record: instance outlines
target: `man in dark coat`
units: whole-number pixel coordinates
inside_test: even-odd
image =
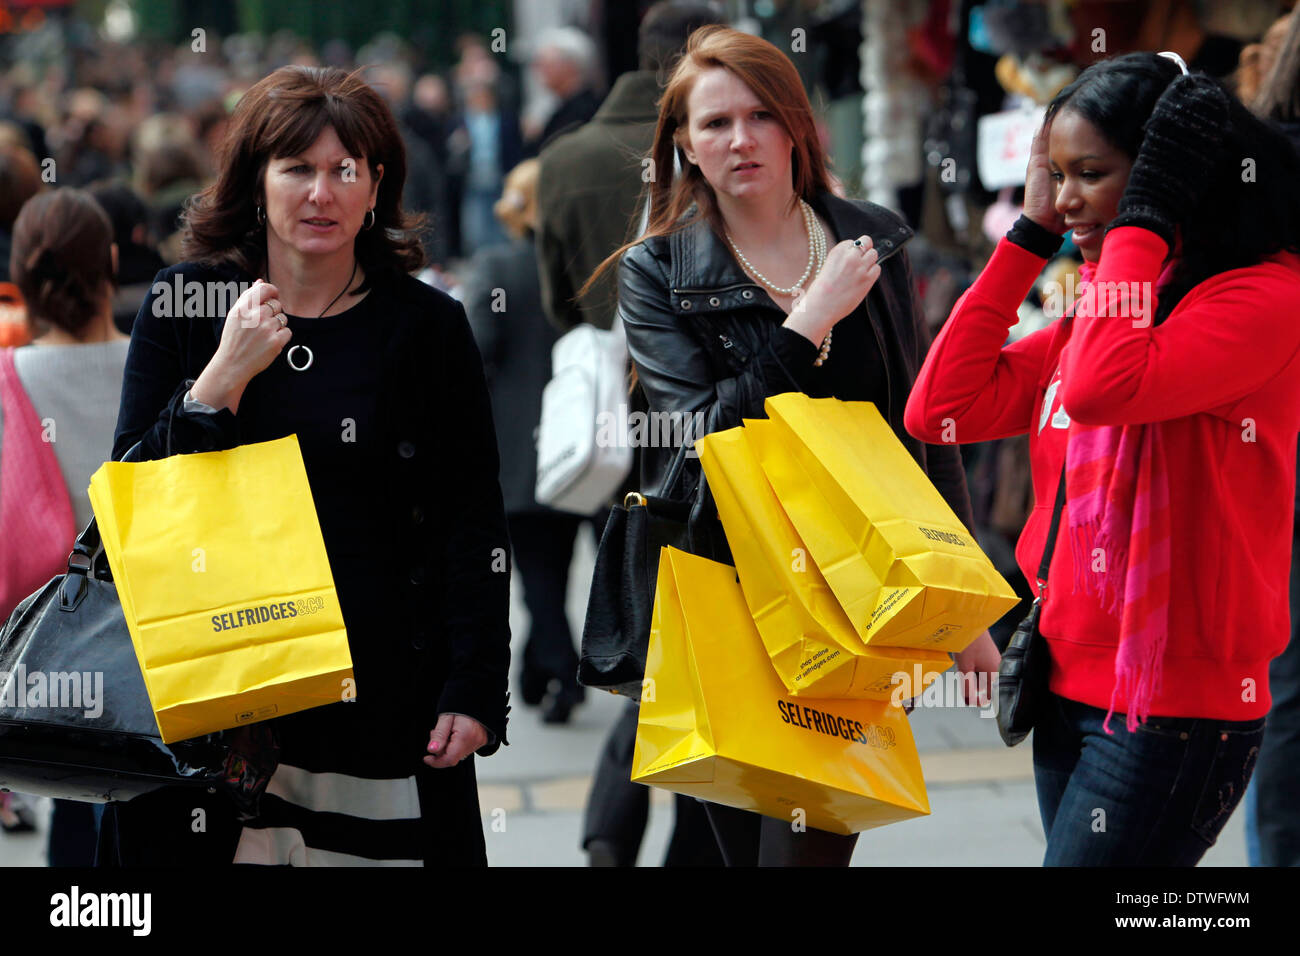
[[[591,120],[601,103],[601,98],[594,89],[595,46],[588,36],[577,28],[565,27],[548,31],[540,37],[531,62],[532,69],[545,88],[557,98],[559,103],[535,141],[531,145],[530,155],[545,147],[557,136]]]
[[[616,277],[612,269],[581,303],[574,295],[602,260],[631,238],[637,225],[641,190],[650,175],[648,160],[658,115],[656,103],[672,67],[691,32],[707,24],[723,22],[708,4],[665,1],[649,9],[638,31],[639,70],[620,76],[591,122],[555,140],[540,153],[537,244],[542,302],[551,323],[564,332],[586,321],[609,330],[616,310]],[[629,782],[639,708],[632,703],[612,729],[601,756],[584,820],[583,843],[594,865],[634,865],[648,816],[649,792],[644,786]],[[665,864],[717,865],[722,860],[699,802],[679,795],[675,797],[676,824]]]

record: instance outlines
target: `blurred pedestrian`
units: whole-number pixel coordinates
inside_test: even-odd
[[[11,141],[0,143],[0,348],[12,347],[26,344],[30,339],[30,328],[19,287],[10,280],[10,255],[14,222],[25,203],[42,189],[40,173],[35,157],[24,147]]]
[[[1247,813],[1246,822],[1248,854],[1251,865],[1300,867],[1300,698],[1300,486],[1296,493],[1291,556],[1290,593],[1291,631],[1287,649],[1269,664],[1269,683],[1272,701],[1253,779],[1246,796]],[[1238,91],[1244,102],[1263,118],[1277,122],[1296,149],[1300,152],[1300,14],[1293,12],[1275,22],[1260,43],[1248,46],[1242,51]],[[1296,463],[1300,470],[1300,451]]]
[[[0,350],[0,376],[5,394],[0,426],[6,470],[0,477],[6,496],[0,507],[0,564],[6,565],[0,579],[17,588],[0,597],[0,621],[8,617],[14,604],[63,570],[77,531],[89,524],[91,509],[86,491],[92,474],[111,452],[116,400],[120,393],[129,340],[114,325],[112,312],[117,256],[110,219],[90,194],[70,187],[36,195],[25,204],[14,225],[11,270],[35,329],[34,345],[16,350]],[[51,866],[91,866],[94,861],[98,813],[92,804],[55,799],[48,845],[48,859]],[[29,498],[33,484],[56,469],[63,479],[57,489],[46,485]],[[40,521],[20,520],[11,508],[32,509]],[[11,506],[14,495],[28,500]]]
[[[469,257],[480,249],[505,241],[505,235],[493,211],[500,194],[505,173],[516,165],[523,156],[517,117],[499,103],[494,87],[481,79],[471,79],[461,89],[464,102],[459,126],[453,135],[451,149],[462,186],[460,213],[462,254]]]
[[[445,263],[447,254],[443,237],[447,226],[443,212],[445,189],[445,171],[433,149],[407,125],[406,118],[409,114],[411,78],[410,68],[401,61],[368,68],[365,73],[366,81],[382,95],[397,121],[399,131],[407,152],[407,178],[402,197],[403,206],[410,212],[421,216],[425,223],[419,240],[435,263]]]
[[[718,13],[707,3],[666,0],[649,8],[638,29],[638,70],[620,76],[590,122],[554,138],[539,156],[537,257],[540,265],[542,303],[551,322],[562,332],[584,322],[609,330],[616,320],[616,288],[613,273],[602,276],[585,297],[577,298],[577,291],[605,258],[630,238],[637,228],[658,112],[655,103],[690,34],[701,26],[722,22]],[[635,866],[649,813],[649,788],[630,781],[638,712],[637,703],[628,702],[601,750],[584,817],[582,845],[593,865]],[[675,824],[664,865],[715,864],[722,862],[699,801],[678,795],[674,797]],[[634,410],[644,412],[644,400],[638,391],[629,398]],[[634,464],[629,491],[637,487],[639,465]],[[592,522],[599,536],[607,508]]]
[[[186,202],[203,187],[204,167],[200,148],[189,119],[178,114],[161,113],[150,117],[136,130],[133,139],[132,158],[134,170],[133,188],[145,203],[149,213],[149,238],[166,262],[176,262],[180,256],[181,218]]]
[[[557,104],[536,139],[529,144],[529,153],[535,154],[559,134],[588,121],[594,116],[602,99],[596,91],[596,45],[586,33],[575,27],[557,27],[543,32],[538,38],[530,64],[531,69],[548,92],[557,100]]]
[[[147,296],[154,277],[166,265],[157,251],[149,231],[148,209],[138,195],[123,182],[91,186],[89,192],[109,217],[113,230],[113,241],[117,251],[117,287],[113,303],[114,322],[119,331],[129,336],[139,304]]]
[[[616,284],[613,274],[604,275],[581,300],[575,294],[604,258],[630,238],[638,220],[644,188],[651,177],[660,174],[647,164],[658,115],[656,104],[670,71],[693,29],[722,20],[708,3],[672,1],[653,5],[639,27],[639,69],[619,77],[589,123],[556,138],[540,153],[538,255],[541,266],[542,300],[548,317],[563,332],[584,321],[603,329],[611,328],[616,310]]]
[[[537,220],[536,195],[539,163],[530,158],[508,173],[495,213],[511,240],[480,250],[472,260],[465,292],[465,308],[483,358],[494,410],[501,461],[501,479],[513,552],[530,620],[519,679],[525,704],[542,707],[543,723],[564,724],[586,693],[576,680],[578,660],[565,606],[574,539],[583,518],[539,505],[535,499],[536,459],[535,430],[541,414],[541,394],[551,374],[551,348],[558,336],[541,309],[537,266],[533,238]]]

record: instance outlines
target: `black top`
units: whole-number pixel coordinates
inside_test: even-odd
[[[338,765],[328,756],[335,748],[329,741],[361,739],[368,733],[383,735],[393,715],[389,707],[374,707],[372,673],[382,671],[391,652],[382,633],[376,633],[374,609],[398,600],[401,578],[393,574],[385,534],[376,533],[374,512],[361,504],[382,495],[388,442],[381,442],[378,412],[385,349],[393,334],[393,317],[377,307],[380,298],[372,293],[344,312],[322,318],[287,316],[293,340],[273,363],[248,384],[240,404],[241,439],[246,444],[297,435],[349,639],[358,691],[357,702],[312,709],[278,720],[284,762],[318,768]],[[289,354],[298,345],[311,350],[311,366],[300,373],[289,365]],[[300,349],[293,354],[294,365],[303,366],[307,354]]]
[[[822,367],[815,367],[806,393],[815,398],[833,397],[847,401],[873,401],[883,416],[887,399],[884,358],[871,328],[864,302],[834,326],[830,352]]]
[[[505,738],[508,655],[508,540],[499,484],[496,442],[481,362],[460,304],[412,278],[382,276],[359,304],[326,319],[290,317],[291,345],[248,384],[237,413],[191,414],[180,408],[187,381],[197,378],[216,350],[225,316],[155,317],[153,292],[137,316],[126,367],[114,457],[141,439],[144,459],[165,456],[169,431],[172,454],[214,450],[297,434],[352,651],[357,701],[336,703],[276,719],[282,730],[283,760],[300,767],[372,776],[397,776],[416,772],[438,713],[462,713],[481,721],[498,739],[479,752],[492,753]],[[159,290],[179,277],[188,282],[251,281],[246,275],[184,263],[158,274]],[[287,364],[294,346],[306,346],[313,354],[311,368],[298,373]],[[302,366],[307,356],[298,350],[293,361]]]
[[[375,479],[383,470],[388,449],[381,446],[377,418],[385,346],[393,334],[393,319],[374,307],[378,300],[373,294],[343,312],[324,318],[288,317],[293,337],[289,346],[270,366],[251,380],[240,403],[243,443],[261,442],[297,434],[345,620],[351,623],[365,618],[359,603],[375,599],[393,576],[378,573],[385,563],[379,537],[373,533],[373,516],[357,505],[377,493]],[[288,354],[297,346],[306,346],[313,355],[311,367],[300,373],[289,366]],[[307,358],[301,349],[293,354],[294,363],[300,367]]]

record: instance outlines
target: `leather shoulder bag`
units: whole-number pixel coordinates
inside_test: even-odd
[[[692,535],[700,509],[694,504],[703,492],[703,475],[694,499],[678,500],[632,492],[612,507],[598,546],[583,631],[578,676],[579,683],[639,701],[645,670],[659,557],[663,545],[693,552]],[[680,447],[661,487],[670,494],[680,477],[690,445]]]
[[[244,818],[255,815],[258,800],[278,762],[278,745],[268,722],[166,745],[162,742],[95,520],[91,519],[69,555],[66,570],[20,602],[0,631],[0,789],[89,802],[123,801],[165,786],[186,785],[218,788],[229,793]],[[135,460],[138,443],[122,459]]]
[[[1051,659],[1046,639],[1039,633],[1039,618],[1047,592],[1049,568],[1056,541],[1066,496],[1065,470],[1063,466],[1052,517],[1044,550],[1037,574],[1037,594],[1029,612],[1013,633],[1002,655],[998,678],[998,708],[996,716],[998,730],[1006,746],[1014,746],[1024,740],[1037,722],[1048,699]]]

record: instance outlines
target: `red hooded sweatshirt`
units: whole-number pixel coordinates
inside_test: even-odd
[[[1003,238],[981,275],[961,299],[929,352],[909,399],[904,424],[921,441],[980,442],[1029,432],[1035,506],[1016,547],[1018,563],[1027,580],[1034,581],[1045,543],[1071,425],[1160,424],[1166,457],[1172,520],[1169,631],[1162,681],[1150,702],[1152,715],[1243,721],[1265,716],[1269,708],[1268,664],[1285,649],[1290,635],[1289,588],[1300,398],[1300,255],[1279,254],[1255,266],[1223,272],[1195,286],[1159,326],[1127,317],[1133,307],[1099,294],[1095,318],[1066,318],[1004,347],[1018,310],[1046,260]],[[1061,696],[1106,710],[1111,702],[1120,621],[1081,589],[1075,593],[1067,501],[1052,562],[1040,626],[1052,656],[1051,689]],[[1109,232],[1093,279],[1101,289],[1155,290],[1169,248],[1157,234],[1133,225]],[[1159,301],[1151,290],[1149,317]]]

